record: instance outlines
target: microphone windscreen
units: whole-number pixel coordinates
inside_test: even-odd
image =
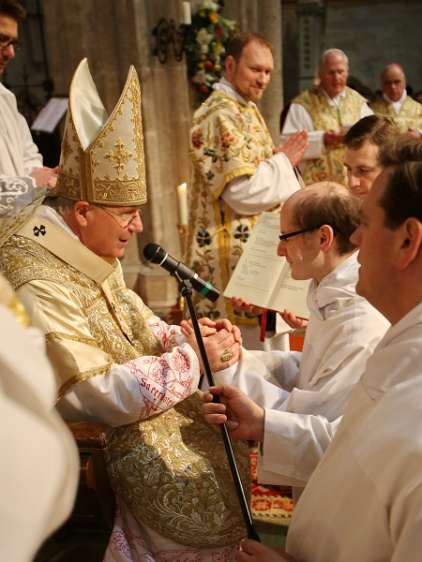
[[[153,263],[161,263],[165,256],[165,252],[163,248],[157,244],[153,243],[148,243],[144,248],[143,252],[144,258]]]

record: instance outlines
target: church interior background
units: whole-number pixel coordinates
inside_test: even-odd
[[[5,83],[17,95],[20,108],[31,123],[39,110],[51,96],[66,96],[73,71],[81,58],[86,56],[106,107],[110,108],[120,95],[130,63],[135,65],[141,81],[149,204],[143,213],[144,231],[139,240],[133,243],[124,261],[125,275],[130,286],[141,292],[151,307],[160,312],[168,310],[177,298],[176,286],[166,273],[145,265],[140,258],[142,247],[151,240],[162,245],[171,255],[182,256],[178,233],[177,199],[176,186],[189,180],[188,134],[195,101],[187,75],[186,58],[176,61],[170,45],[166,63],[161,63],[153,53],[154,42],[153,29],[161,18],[174,19],[177,23],[183,21],[183,3],[179,0],[23,0],[29,16],[21,31],[23,47],[5,76]],[[284,104],[312,82],[320,52],[334,46],[344,50],[349,56],[352,76],[373,90],[379,89],[379,74],[384,65],[390,62],[401,62],[415,91],[422,88],[422,62],[419,51],[422,4],[419,0],[411,0],[406,3],[394,0],[225,0],[222,15],[235,21],[240,31],[253,30],[259,32],[274,45],[275,68],[272,80],[260,107],[275,141],[279,133],[279,116]],[[47,165],[55,165],[59,155],[60,130],[51,135],[39,134],[34,136],[45,155]],[[200,0],[191,3],[193,13],[198,7]]]
[[[143,245],[152,241],[162,245],[172,255],[181,257],[181,243],[178,232],[177,185],[189,181],[188,136],[195,100],[187,74],[186,57],[176,60],[170,44],[165,63],[152,52],[155,44],[153,30],[161,18],[174,19],[177,25],[183,21],[183,3],[178,0],[21,0],[29,15],[20,32],[22,48],[4,78],[4,83],[17,95],[19,108],[31,123],[49,98],[66,96],[73,71],[81,58],[87,56],[93,76],[106,107],[112,107],[120,94],[130,63],[136,67],[141,81],[146,163],[149,203],[143,212],[144,232],[131,246],[123,263],[127,283],[140,293],[151,307],[159,313],[167,312],[177,299],[176,285],[166,273],[146,265],[141,258]],[[284,104],[312,83],[319,56],[324,49],[335,46],[349,55],[351,75],[373,91],[379,88],[379,72],[388,63],[397,62],[403,65],[413,91],[422,90],[422,60],[420,56],[420,23],[422,19],[422,2],[418,0],[269,0],[225,0],[222,15],[235,21],[240,31],[258,31],[274,45],[275,72],[260,107],[274,140],[278,141],[280,113]],[[60,127],[54,133],[33,134],[48,165],[57,165],[60,143]],[[72,560],[46,549],[39,562]],[[92,553],[78,560],[101,560],[95,541]],[[191,5],[193,13],[198,7],[200,0],[192,0]]]

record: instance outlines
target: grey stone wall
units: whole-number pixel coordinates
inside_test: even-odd
[[[361,0],[332,0],[327,2],[325,47],[335,46],[344,50],[349,56],[351,64],[351,73],[373,89],[379,88],[379,78],[380,72],[385,65],[391,62],[397,62],[403,65],[407,74],[408,82],[416,89],[422,89],[422,59],[421,55],[422,41],[422,2],[418,0],[409,0],[405,2],[394,0],[374,0],[370,2]]]
[[[289,100],[300,91],[299,73],[299,10],[313,4],[320,4],[324,11],[318,56],[324,48],[337,47],[348,53],[351,65],[351,74],[359,79],[373,90],[380,87],[379,75],[383,67],[390,62],[399,62],[405,69],[409,83],[416,90],[422,89],[422,58],[420,54],[422,43],[421,33],[422,15],[422,0],[408,0],[404,2],[397,0],[327,0],[319,2],[315,0],[282,0],[283,8],[283,75],[285,99]]]

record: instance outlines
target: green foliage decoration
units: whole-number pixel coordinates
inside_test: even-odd
[[[223,17],[221,13],[224,6],[224,0],[200,0],[198,9],[192,16],[192,23],[188,29],[185,46],[188,74],[189,79],[197,95],[199,101],[203,101],[212,91],[212,85],[221,78],[223,71],[226,46],[229,41],[237,31],[237,25],[235,21]]]

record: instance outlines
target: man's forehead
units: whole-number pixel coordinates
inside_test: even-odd
[[[17,21],[9,16],[0,13],[0,33],[7,35],[12,38],[17,37],[18,31],[18,26]]]
[[[330,68],[343,66],[341,67],[347,68],[347,64],[344,58],[340,55],[331,55],[327,57],[326,58],[322,67],[322,70],[325,71],[329,70]]]
[[[395,66],[396,67],[392,67],[385,71],[384,75],[383,76],[383,81],[386,82],[393,80],[401,79],[405,79],[405,76],[403,71],[399,67]]]
[[[280,220],[282,224],[285,224],[287,222],[288,222],[290,215],[290,208],[289,203],[284,203],[281,209],[280,214]]]
[[[116,211],[119,213],[125,213],[138,212],[140,211],[142,207],[140,206],[110,206],[109,208],[114,210],[112,211]]]
[[[349,165],[359,165],[360,162],[364,163],[371,160],[371,163],[376,162],[379,154],[379,146],[372,143],[368,140],[365,140],[362,145],[358,148],[351,148],[347,147],[345,151],[344,158],[344,162]]]
[[[243,49],[240,58],[249,59],[254,58],[267,61],[273,63],[273,56],[271,51],[269,47],[264,44],[257,41],[250,41]]]

